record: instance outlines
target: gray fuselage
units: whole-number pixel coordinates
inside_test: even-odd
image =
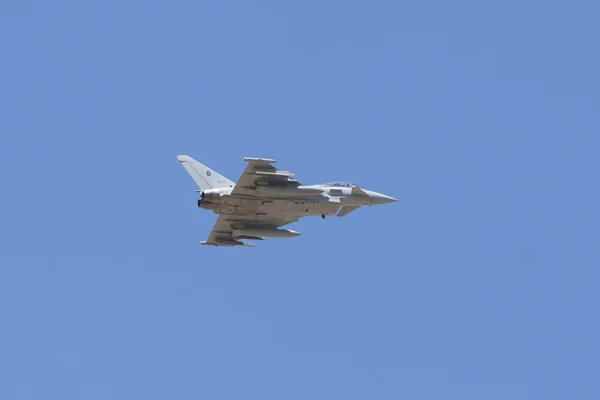
[[[253,194],[243,195],[232,195],[233,187],[218,188],[200,192],[201,198],[198,203],[199,207],[209,209],[218,214],[246,215],[253,214],[259,215],[274,212],[289,215],[320,216],[334,215],[343,206],[365,206],[388,203],[396,200],[388,196],[372,191],[361,189],[356,190],[355,187],[346,187],[323,185],[309,185],[311,186],[283,187],[271,186],[257,187]]]

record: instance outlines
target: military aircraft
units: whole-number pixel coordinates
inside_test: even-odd
[[[204,245],[219,246],[255,246],[242,240],[262,240],[266,237],[277,238],[288,238],[300,235],[297,231],[279,228],[296,221],[305,216],[320,216],[324,218],[329,215],[344,216],[360,207],[396,202],[394,198],[344,182],[335,182],[313,185],[304,185],[294,178],[294,174],[280,170],[273,166],[277,160],[261,158],[243,158],[248,164],[237,183],[230,180],[185,154],[176,157],[198,186],[199,198],[197,202],[198,207],[212,211],[219,216],[207,240],[199,243]]]

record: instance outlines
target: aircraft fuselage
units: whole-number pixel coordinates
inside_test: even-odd
[[[252,194],[238,195],[232,195],[234,187],[218,188],[200,192],[199,207],[211,210],[217,214],[238,214],[249,215],[254,214],[258,215],[270,213],[301,214],[308,216],[326,216],[335,214],[342,206],[367,206],[377,204],[383,204],[395,201],[393,198],[374,192],[362,189],[360,194],[352,194],[352,187],[341,187],[317,185],[286,187],[268,186],[256,188]]]

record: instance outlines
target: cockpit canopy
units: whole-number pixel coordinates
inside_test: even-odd
[[[346,187],[354,187],[355,185],[349,182],[339,181],[333,181],[335,182],[330,182],[318,185],[321,186],[327,186]]]

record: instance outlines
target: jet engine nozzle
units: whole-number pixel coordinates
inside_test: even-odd
[[[200,196],[202,200],[216,198],[220,197],[222,195],[222,191],[218,189],[209,189],[211,190],[202,191],[200,195]]]

